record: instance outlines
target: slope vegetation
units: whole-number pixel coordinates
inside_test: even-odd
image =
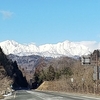
[[[22,73],[18,68],[16,61],[13,62],[13,61],[7,58],[7,57],[3,52],[1,48],[0,49],[0,94],[3,94],[7,91],[11,91],[11,84],[15,90],[15,88],[23,87],[27,87],[28,85],[27,81],[26,80],[23,76]]]

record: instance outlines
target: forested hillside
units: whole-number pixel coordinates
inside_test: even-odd
[[[44,84],[40,85],[38,89],[41,90],[60,91],[71,92],[73,92],[88,93],[92,93],[97,92],[96,83],[94,82],[97,82],[93,80],[93,66],[89,65],[81,65],[81,63],[80,59],[75,59],[67,57],[59,57],[61,58],[57,58],[50,61],[46,66],[39,70],[40,69],[37,69],[34,76],[34,80],[37,82],[43,83]],[[98,88],[99,90],[99,87]]]
[[[13,61],[7,58],[7,57],[3,52],[1,48],[0,49],[0,94],[3,94],[7,91],[11,91],[11,85],[13,88],[14,89],[21,87],[25,88],[28,87],[28,84],[25,78],[26,77],[23,77],[22,73],[19,69],[17,64],[15,60],[13,63]]]

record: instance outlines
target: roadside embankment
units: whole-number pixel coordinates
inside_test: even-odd
[[[52,91],[57,92],[68,94],[77,95],[90,96],[95,97],[99,97],[100,99],[100,94],[93,93],[81,92],[76,92],[72,90],[71,90],[70,86],[68,86],[67,82],[65,85],[64,81],[45,81],[35,90],[40,91],[46,91],[51,92],[49,91],[54,92]]]
[[[66,93],[68,89],[71,90],[67,87],[69,87],[66,83],[65,84],[63,80],[63,82],[59,81],[45,81],[36,89],[38,90],[42,90],[55,91],[60,91],[65,92],[66,90]]]

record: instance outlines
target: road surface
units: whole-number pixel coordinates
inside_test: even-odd
[[[49,92],[44,92],[34,91],[30,91],[20,90],[22,91],[17,91],[14,93],[15,94],[9,97],[5,98],[5,100],[100,100],[100,98],[90,97],[82,96],[78,96],[66,94],[59,93]]]

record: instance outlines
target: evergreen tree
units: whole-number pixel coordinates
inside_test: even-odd
[[[55,79],[55,72],[54,68],[50,65],[48,69],[47,76],[47,78],[45,78],[49,81],[51,81]]]

